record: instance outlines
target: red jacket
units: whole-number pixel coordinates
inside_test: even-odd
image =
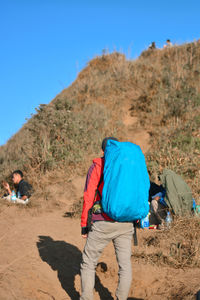
[[[93,163],[89,169],[88,173],[87,174],[84,192],[84,200],[81,218],[81,227],[87,227],[87,223],[88,213],[89,209],[92,207],[94,202],[100,200],[98,193],[95,199],[95,193],[100,180],[103,173],[104,163],[104,159],[103,157],[101,158],[97,158],[93,160]],[[104,214],[100,215],[100,219],[109,220],[111,220],[107,215],[103,213]],[[103,184],[103,180],[98,189],[100,193],[101,194],[102,194]]]

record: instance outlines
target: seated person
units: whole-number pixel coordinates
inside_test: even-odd
[[[152,50],[156,49],[156,45],[155,42],[153,42],[149,45],[148,49],[151,50]]]
[[[164,227],[164,222],[166,218],[168,209],[167,206],[167,205],[164,200],[165,193],[165,189],[161,186],[163,185],[157,185],[156,183],[152,182],[150,182],[149,198],[150,204],[150,213],[149,220],[150,224],[158,225],[158,229],[163,229]]]
[[[166,41],[166,45],[165,43],[164,48],[171,48],[173,45],[171,41],[169,40],[171,39],[167,39]]]
[[[12,174],[12,180],[13,182],[16,187],[16,203],[27,204],[31,195],[32,187],[28,182],[24,181],[23,176],[23,172],[19,170],[15,170]],[[3,182],[3,185],[6,190],[7,190],[8,194],[8,195],[3,198],[11,202],[11,196],[12,192],[8,183],[7,182]]]

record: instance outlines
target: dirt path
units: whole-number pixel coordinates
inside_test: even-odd
[[[129,108],[130,106],[129,104],[124,107],[124,117],[123,122],[125,126],[126,136],[126,140],[134,143],[140,146],[143,152],[146,153],[148,150],[150,146],[149,142],[150,140],[150,136],[148,132],[143,128],[139,125],[138,118],[134,116],[131,116],[131,113]]]
[[[4,210],[0,215],[0,247],[1,251],[0,262],[0,300],[35,300],[39,299],[44,300],[52,299],[57,300],[71,299],[75,300],[79,300],[80,284],[80,280],[79,267],[81,259],[81,252],[84,246],[84,241],[80,235],[80,224],[79,220],[64,217],[66,211],[60,210],[38,215],[36,211],[19,208],[15,206],[7,207],[3,206]],[[187,288],[188,280],[190,280],[190,288],[195,285],[200,277],[200,270],[177,270],[167,267],[160,268],[155,265],[140,263],[133,259],[133,281],[130,293],[130,299],[194,299],[192,298],[170,298],[169,294],[173,288],[178,289]],[[117,266],[112,245],[109,245],[105,250],[100,260],[103,264],[107,266],[107,272],[102,272],[103,268],[99,267],[97,273],[95,295],[95,300],[100,299],[113,299],[115,290],[117,283]],[[144,236],[149,234],[149,232],[139,231],[139,242],[142,246],[141,240]],[[133,247],[133,251],[138,250]]]

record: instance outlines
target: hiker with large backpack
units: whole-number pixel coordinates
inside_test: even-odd
[[[99,258],[103,250],[111,240],[114,246],[119,268],[119,279],[116,294],[117,300],[123,300],[127,299],[132,279],[131,254],[131,243],[134,230],[133,222],[146,216],[149,210],[148,199],[150,183],[144,156],[139,146],[129,142],[118,142],[116,138],[110,137],[103,140],[102,145],[103,157],[95,159],[87,174],[84,195],[84,201],[81,219],[82,237],[87,238],[85,247],[83,253],[81,267],[81,274],[82,294],[80,299],[85,300],[89,300],[93,299],[93,291],[95,283],[95,270]]]

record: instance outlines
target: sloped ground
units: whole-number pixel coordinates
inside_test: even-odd
[[[16,169],[22,169],[27,178],[37,189],[35,205],[40,206],[44,199],[49,201],[47,206],[54,205],[54,195],[48,191],[51,178],[56,179],[59,186],[62,181],[59,173],[63,172],[64,176],[84,176],[89,165],[89,158],[98,155],[99,145],[105,135],[115,135],[122,139],[126,138],[140,144],[143,150],[148,146],[149,150],[146,156],[149,171],[153,180],[160,169],[169,168],[182,175],[191,188],[197,201],[199,196],[199,176],[198,159],[200,151],[199,134],[200,120],[199,116],[200,92],[200,48],[199,43],[191,43],[166,49],[153,51],[144,51],[138,59],[130,61],[122,54],[116,52],[96,57],[88,63],[71,86],[63,91],[48,105],[41,104],[36,113],[8,143],[0,148],[0,180],[9,179],[10,172]],[[122,122],[129,109],[136,120],[130,120],[129,115],[125,121],[128,127],[126,132]],[[144,132],[141,126],[149,131]],[[148,142],[150,134],[150,143]]]
[[[80,221],[77,219],[65,218],[65,210],[60,210],[40,214],[36,211],[19,208],[15,206],[3,206],[4,211],[1,211],[0,228],[1,243],[0,270],[0,300],[11,300],[15,299],[26,300],[44,300],[53,299],[60,300],[69,299],[78,300],[80,289],[80,278],[79,267],[81,259],[81,253],[84,246],[84,241],[80,235]],[[133,269],[133,280],[130,292],[130,299],[146,299],[150,300],[169,299],[195,299],[194,295],[199,288],[200,268],[194,268],[176,269],[167,265],[160,266],[150,260],[146,261],[141,259],[136,254],[148,250],[144,242],[150,236],[151,238],[159,235],[159,231],[152,231],[138,230],[139,242],[139,246],[132,249],[133,253],[132,263]],[[114,295],[117,283],[117,265],[112,245],[110,244],[104,251],[100,261],[101,265],[97,268],[97,273],[95,291],[95,299],[114,299]],[[166,246],[168,242],[166,239]],[[107,269],[105,272],[105,265]]]
[[[148,57],[142,57],[136,62],[128,62],[122,55],[116,54],[103,56],[92,60],[72,86],[59,95],[49,106],[41,106],[37,114],[5,147],[1,147],[1,176],[6,177],[12,168],[25,168],[30,177],[35,179],[34,185],[37,186],[33,206],[29,208],[0,204],[0,300],[49,300],[79,299],[80,279],[79,268],[82,250],[85,242],[80,235],[80,220],[70,218],[73,203],[80,199],[83,190],[86,170],[90,164],[94,153],[98,154],[98,145],[104,135],[119,133],[120,137],[140,145],[144,153],[151,149],[150,162],[154,163],[151,167],[153,173],[158,171],[160,166],[172,168],[178,173],[186,175],[197,198],[199,189],[198,185],[199,173],[197,165],[199,150],[199,111],[199,45],[191,45],[175,48],[168,51],[156,51]],[[200,290],[199,247],[199,232],[188,223],[181,232],[175,229],[164,235],[158,231],[147,231],[139,230],[139,246],[132,249],[133,277],[129,300],[134,299],[157,300],[164,299],[195,299],[196,292]],[[117,283],[117,265],[112,245],[109,245],[103,253],[97,273],[94,299],[113,299]],[[172,261],[168,250],[173,238],[180,236],[181,240],[174,251]],[[76,173],[71,171],[76,167]],[[81,166],[82,159],[86,160]],[[68,167],[62,169],[63,164]],[[90,156],[85,158],[86,153]],[[194,244],[190,245],[191,240]]]
[[[125,136],[124,141],[129,141],[136,144],[140,146],[143,152],[146,153],[148,150],[150,146],[149,142],[150,140],[150,136],[148,132],[140,125],[137,117],[135,117],[131,116],[130,112],[130,108],[128,105],[127,109],[125,106],[124,113],[124,117],[123,122],[125,126],[126,138]]]
[[[0,261],[0,300],[11,300],[15,299],[26,300],[62,300],[69,299],[78,300],[80,291],[80,271],[81,253],[85,243],[80,234],[80,220],[70,218],[71,206],[75,200],[81,197],[84,185],[84,177],[76,176],[71,183],[74,188],[73,193],[69,190],[65,192],[66,197],[60,199],[65,207],[43,211],[33,208],[28,208],[12,205],[0,204],[0,248],[1,252]],[[161,231],[138,230],[139,246],[132,248],[133,254],[132,258],[133,278],[129,299],[157,300],[164,299],[195,299],[195,294],[200,288],[199,280],[200,276],[200,270],[197,266],[192,268],[178,268],[166,263],[161,263],[157,250],[156,255],[152,256],[152,243],[156,248]],[[94,299],[113,299],[118,279],[117,275],[118,271],[113,248],[111,244],[103,251],[97,271]],[[126,139],[138,143],[144,152],[148,149],[149,134],[137,125],[137,119],[125,114],[124,123],[127,129],[127,135]],[[167,249],[169,240],[162,240],[161,251]],[[58,185],[51,189],[59,189]]]

